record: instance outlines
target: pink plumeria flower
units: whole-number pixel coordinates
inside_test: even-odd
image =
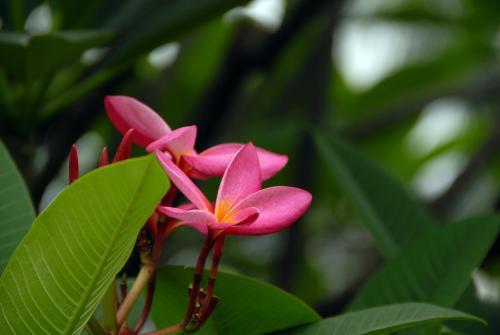
[[[125,96],[106,96],[105,105],[109,118],[119,131],[124,134],[130,129],[134,129],[131,139],[133,143],[143,147],[151,152],[162,151],[179,166],[186,173],[192,178],[201,179],[223,175],[225,170],[235,153],[244,146],[240,143],[227,143],[212,147],[200,153],[195,152],[194,148],[197,132],[196,126],[189,126],[172,130],[162,117],[149,107],[136,99]],[[269,179],[282,169],[287,164],[287,156],[273,153],[260,148],[256,148],[263,181]]]
[[[240,148],[228,165],[221,182],[214,206],[178,166],[173,163],[169,157],[160,151],[156,153],[171,182],[192,202],[193,208],[181,207],[177,208],[164,206],[158,206],[158,211],[172,218],[179,220],[181,224],[189,225],[206,234],[210,231],[219,231],[225,234],[248,235],[258,235],[267,234],[282,230],[294,222],[305,213],[310,205],[312,197],[309,192],[295,187],[279,186],[261,189],[261,179],[258,155],[254,146],[250,143]]]

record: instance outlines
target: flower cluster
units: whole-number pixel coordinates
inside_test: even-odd
[[[226,235],[258,235],[274,233],[287,227],[304,214],[311,202],[311,194],[299,188],[284,186],[262,188],[262,182],[270,178],[284,168],[288,159],[285,155],[276,154],[250,144],[228,143],[217,145],[199,153],[194,149],[198,129],[193,125],[172,130],[162,117],[148,106],[133,98],[125,96],[109,96],[104,100],[109,119],[124,136],[113,162],[130,157],[130,144],[137,145],[156,155],[172,184],[170,189],[146,224],[138,243],[145,273],[141,278],[141,271],[128,295],[127,288],[122,288],[122,302],[117,313],[118,325],[126,324],[126,318],[136,298],[133,292],[139,291],[148,282],[148,295],[141,320],[131,333],[138,333],[147,317],[154,292],[154,274],[164,242],[173,230],[182,226],[191,226],[206,236],[204,245],[197,261],[192,285],[189,291],[189,303],[184,320],[170,329],[162,330],[161,334],[184,330],[193,331],[202,326],[216,306],[218,299],[213,292],[224,241]],[[212,177],[222,177],[215,203],[209,201],[192,180],[204,180]],[[206,261],[213,248],[212,263],[206,290],[200,287]],[[70,182],[79,176],[77,168],[75,173],[76,151],[72,150],[70,157]],[[180,191],[190,202],[174,207],[174,199]],[[103,149],[99,163],[100,167],[108,163],[107,150]]]

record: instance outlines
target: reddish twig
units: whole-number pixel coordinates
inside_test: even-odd
[[[75,144],[73,144],[70,151],[69,158],[69,184],[73,183],[79,176],[79,165],[78,154],[77,149]]]

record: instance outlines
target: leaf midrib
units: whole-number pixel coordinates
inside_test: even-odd
[[[68,322],[68,327],[62,331],[64,334],[68,333],[72,330],[74,330],[74,328],[79,319],[82,310],[86,305],[88,299],[92,292],[92,288],[94,287],[97,280],[102,272],[102,270],[116,241],[118,235],[133,204],[143,186],[143,182],[149,170],[154,157],[152,156],[149,161],[139,181],[138,186],[134,192],[130,202],[128,204],[126,209],[123,213],[122,217],[114,233],[107,249],[103,257],[102,257],[97,270],[93,276],[88,286],[80,303],[77,308]]]

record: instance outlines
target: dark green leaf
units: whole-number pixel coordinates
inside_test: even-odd
[[[438,321],[459,320],[466,320],[479,322],[483,322],[481,319],[465,313],[427,304],[417,303],[406,303],[402,304],[377,307],[350,313],[331,318],[325,319],[317,323],[282,332],[279,334],[296,335],[339,335],[388,334],[400,330],[413,327],[419,325]]]
[[[101,31],[63,31],[42,35],[30,36],[26,34],[21,34],[5,32],[0,32],[0,65],[10,73],[31,81],[41,77],[52,73],[73,61],[78,60],[82,53],[89,48],[100,45],[108,40],[111,36],[109,32]]]
[[[248,0],[199,0],[194,2],[190,1],[177,0],[173,1],[149,1],[143,2],[131,1],[127,6],[123,6],[119,12],[115,15],[105,27],[118,32],[127,32],[127,37],[114,54],[113,59],[118,61],[125,60],[129,60],[148,52],[154,48],[179,37],[180,34],[192,29],[202,23],[216,17],[220,16],[235,6],[246,3]]]
[[[303,324],[319,321],[319,316],[309,307],[297,298],[275,287],[246,277],[220,272],[217,280],[216,293],[221,299],[214,313],[198,334],[250,335],[262,334]],[[187,289],[192,279],[193,270],[189,268],[170,266],[159,270],[157,280],[157,289],[153,306],[152,317],[158,327],[166,327],[177,323],[182,320],[187,304]]]
[[[35,213],[27,190],[23,180],[3,143],[0,140],[0,275],[16,247],[28,230],[35,217]]]
[[[326,164],[328,172],[339,184],[358,210],[364,222],[373,235],[377,246],[387,258],[395,256],[400,248],[427,229],[432,226],[432,218],[418,202],[405,191],[403,187],[366,157],[355,149],[337,138],[328,139],[317,131],[314,137],[321,156]]]
[[[471,272],[479,265],[497,236],[500,222],[500,216],[490,216],[470,219],[433,228],[413,242],[398,255],[383,266],[360,291],[349,308],[357,309],[387,304],[414,301],[427,302],[450,307],[455,304],[469,284]]]

